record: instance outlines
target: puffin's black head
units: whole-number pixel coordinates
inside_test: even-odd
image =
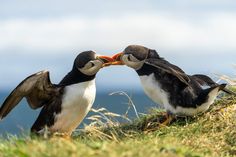
[[[146,59],[151,58],[160,58],[158,54],[155,50],[152,50],[143,46],[137,45],[131,45],[127,47],[126,47],[124,51],[115,55],[112,58],[117,61],[112,63],[114,65],[122,65],[124,64],[130,67],[135,69],[136,70],[140,69],[143,65]]]
[[[73,70],[78,70],[82,73],[89,76],[94,75],[107,63],[114,61],[113,59],[107,56],[102,56],[97,54],[93,51],[85,51],[81,53],[76,57],[76,58],[74,62]]]

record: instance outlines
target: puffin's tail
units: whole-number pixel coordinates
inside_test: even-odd
[[[207,85],[211,87],[215,87],[218,86],[218,85],[216,82],[215,82],[209,77],[205,75],[199,74],[194,74],[196,75],[192,75],[192,78],[200,84],[203,85]],[[219,87],[220,86],[219,90],[221,90],[228,94],[230,94],[236,96],[236,93],[230,90],[225,88],[226,86],[226,84],[220,84]]]
[[[232,95],[236,96],[236,93],[226,88],[225,88],[227,84],[221,84],[219,90],[221,90],[226,93]]]
[[[236,96],[236,93],[228,89],[225,88],[221,90],[228,94]]]

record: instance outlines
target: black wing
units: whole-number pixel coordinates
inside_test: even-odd
[[[47,71],[42,71],[28,77],[19,84],[11,93],[6,99],[2,105],[0,109],[0,119],[4,118],[22,99],[24,96],[29,104],[29,105],[32,109],[36,109],[43,106],[45,102],[49,101],[51,95],[55,88],[51,82],[49,76],[49,72]]]
[[[197,74],[190,76],[201,85],[204,86],[204,85],[208,85],[209,87],[213,87],[219,85],[219,84],[215,82],[209,77],[205,75],[200,74]],[[236,96],[236,93],[233,92],[226,88],[224,87],[226,86],[222,86],[221,90],[229,94],[231,94],[235,96]]]
[[[201,85],[204,86],[202,85],[207,85],[211,87],[217,85],[219,85],[215,82],[209,77],[205,75],[200,74],[196,74],[191,76],[191,77]]]
[[[153,66],[160,69],[160,70],[164,71],[169,74],[177,78],[183,83],[186,85],[189,85],[190,79],[188,76],[183,70],[176,66],[163,59],[157,59],[149,58],[151,59],[146,59],[145,63],[149,65]]]

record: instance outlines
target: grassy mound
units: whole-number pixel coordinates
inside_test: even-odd
[[[167,157],[183,156],[187,157],[210,156],[236,156],[236,97],[225,97],[217,101],[207,113],[191,118],[179,118],[167,127],[158,127],[159,122],[163,117],[163,111],[157,110],[153,110],[150,114],[143,116],[136,120],[128,124],[120,124],[112,121],[105,127],[101,125],[93,125],[85,127],[85,129],[74,135],[73,140],[67,140],[58,138],[44,139],[25,137],[20,138],[16,137],[12,137],[8,139],[2,139],[0,143],[0,156],[18,156],[22,157],[33,156],[64,156],[91,156],[102,157],[107,156],[111,157],[144,156],[152,157],[157,156]]]

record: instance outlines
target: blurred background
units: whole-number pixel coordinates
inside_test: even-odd
[[[0,1],[0,105],[11,90],[15,87],[26,77],[33,73],[43,70],[49,70],[51,79],[53,83],[58,83],[70,70],[72,66],[74,58],[82,51],[89,50],[94,50],[98,53],[106,55],[111,55],[121,51],[130,44],[139,44],[157,50],[159,54],[170,62],[179,66],[189,74],[202,73],[211,76],[214,80],[218,79],[215,74],[223,74],[234,77],[235,71],[232,64],[236,63],[236,9],[236,1],[232,0],[165,0],[167,1],[153,0],[140,1],[138,0],[121,0],[117,1],[113,0],[95,0],[91,1],[73,0],[61,1],[63,0],[46,0],[36,1],[24,0],[18,1],[16,0]],[[97,76],[97,96],[94,108],[104,107],[108,108],[111,112],[123,113],[128,109],[126,104],[128,100],[122,96],[109,96],[109,93],[122,90],[127,92],[132,98],[139,113],[146,113],[150,107],[156,105],[144,95],[137,75],[133,70],[126,67],[117,66],[101,70]],[[8,117],[0,123],[0,133],[8,132],[13,133],[19,133],[22,128],[29,129],[36,118],[39,111],[31,111],[24,101],[11,112]],[[134,117],[132,110],[129,116]]]

